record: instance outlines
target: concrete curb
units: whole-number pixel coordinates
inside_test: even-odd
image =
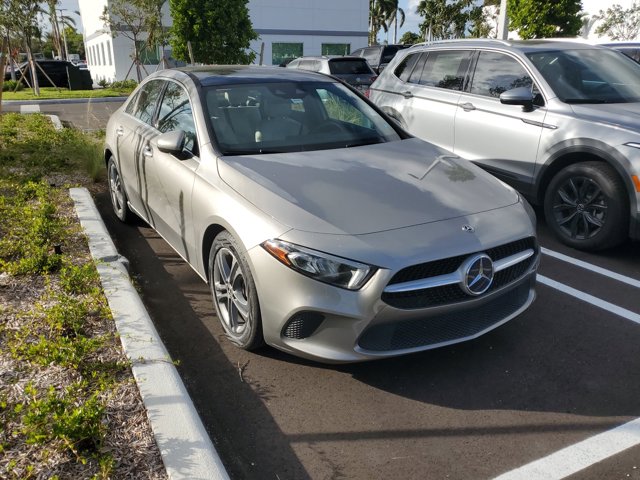
[[[124,102],[129,96],[122,96],[120,97],[111,97],[89,98],[58,99],[29,100],[2,100],[2,105],[11,105],[20,104],[25,105],[48,104],[61,104],[84,103],[94,103],[117,102]]]
[[[127,357],[131,360],[133,373],[142,397],[168,476],[172,479],[194,480],[198,479],[229,480],[228,475],[158,334],[137,292],[131,283],[127,270],[128,261],[118,253],[88,190],[84,188],[70,188],[70,196],[74,201],[77,215],[88,238],[89,247],[93,257]]]

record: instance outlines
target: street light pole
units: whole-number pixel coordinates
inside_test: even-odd
[[[65,27],[62,12],[66,9],[57,9],[60,13],[61,20],[62,26],[62,34],[64,46],[64,60],[68,61],[69,59],[69,55],[66,37],[65,31]],[[57,22],[57,17],[56,20]]]
[[[508,40],[508,25],[507,4],[507,0],[501,0],[500,4],[500,8],[498,20],[498,32],[497,39]]]

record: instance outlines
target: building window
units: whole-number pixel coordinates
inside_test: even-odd
[[[112,60],[111,45],[110,41],[108,39],[107,44],[108,63],[111,67],[112,63]]]
[[[159,54],[157,46],[148,46],[146,41],[137,41],[136,43],[141,63],[145,65],[155,65],[159,64]]]
[[[332,44],[334,43],[323,43],[321,47],[321,55],[350,55],[350,44],[340,43]]]
[[[101,54],[101,58],[102,62],[101,63],[102,65],[106,65],[105,52],[104,46],[104,42],[100,44]]]
[[[303,55],[303,43],[272,43],[272,65],[276,65],[285,64],[289,62],[294,59]]]

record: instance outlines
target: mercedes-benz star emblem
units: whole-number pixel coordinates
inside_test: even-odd
[[[462,270],[464,276],[461,285],[463,291],[470,295],[477,296],[486,292],[492,284],[494,273],[493,263],[490,257],[483,253],[472,256],[463,263]]]

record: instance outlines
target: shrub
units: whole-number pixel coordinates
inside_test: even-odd
[[[111,83],[110,88],[114,90],[131,90],[135,89],[137,85],[136,81],[132,79],[128,79],[128,80],[119,81],[115,81]]]
[[[12,92],[15,91],[20,91],[24,89],[24,84],[21,82],[10,80],[6,80],[3,84],[2,91]]]

